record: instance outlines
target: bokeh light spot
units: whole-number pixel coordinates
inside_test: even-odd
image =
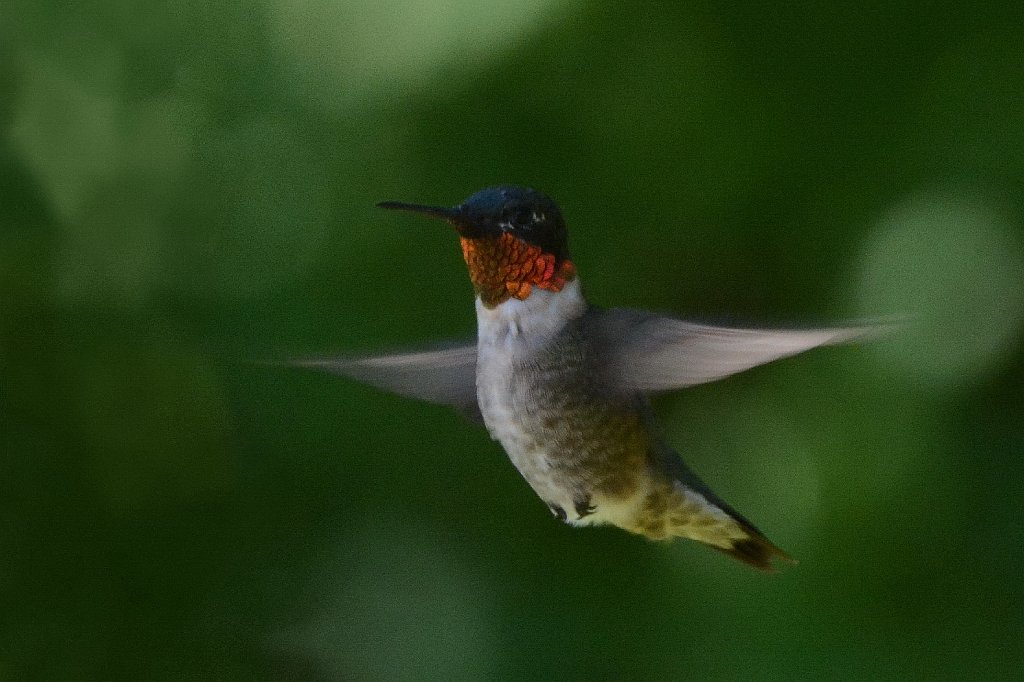
[[[279,47],[288,55],[289,83],[322,104],[342,108],[427,88],[441,72],[452,67],[466,75],[501,56],[502,50],[540,28],[558,2],[551,0],[507,0],[491,4],[462,0],[440,3],[417,0],[350,0],[317,0],[299,3],[280,0],[268,3],[267,13]]]
[[[964,192],[951,190],[918,194],[887,211],[865,243],[860,259],[857,310],[866,317],[890,314],[908,317],[907,329],[891,340],[873,345],[887,362],[910,378],[937,388],[948,388],[985,374],[1009,356],[1024,326],[1024,255],[1019,237],[1019,228],[1002,207]]]
[[[108,75],[91,78],[82,73],[74,74],[56,59],[27,52],[21,55],[22,79],[25,85],[15,109],[14,120],[9,133],[16,149],[48,192],[48,196],[61,215],[72,215],[94,182],[108,175],[118,152],[118,104]],[[116,60],[109,55],[93,57],[97,62],[95,73],[106,74],[117,72]]]
[[[458,548],[439,538],[437,530],[404,520],[384,519],[345,538],[341,566],[330,562],[316,591],[320,600],[308,623],[280,636],[278,643],[288,650],[315,660],[336,679],[387,680],[423,679],[478,680],[491,678],[494,642],[485,586],[458,555]]]

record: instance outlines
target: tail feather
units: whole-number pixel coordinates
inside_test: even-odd
[[[747,538],[732,541],[732,546],[728,548],[710,545],[716,549],[756,569],[766,572],[774,571],[773,559],[777,558],[793,565],[798,562],[755,530],[751,529],[754,533]]]
[[[770,541],[748,520],[718,496],[682,462],[681,458],[670,448],[663,446],[656,456],[659,467],[669,480],[666,508],[670,535],[690,538],[706,544],[756,569],[768,572],[773,571],[773,559],[778,559],[791,564],[798,563],[784,551]]]

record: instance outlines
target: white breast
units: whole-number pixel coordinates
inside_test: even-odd
[[[491,436],[501,443],[513,463],[538,495],[548,504],[557,504],[568,511],[574,509],[571,494],[558,488],[546,473],[551,467],[543,442],[531,426],[537,416],[530,414],[531,400],[512,390],[512,376],[514,371],[554,338],[567,322],[582,315],[586,306],[579,289],[578,281],[571,281],[559,293],[536,288],[526,300],[511,299],[489,310],[477,299],[478,337],[477,389],[480,410]]]

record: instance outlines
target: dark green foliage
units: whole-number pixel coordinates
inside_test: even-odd
[[[1020,189],[1024,184],[1024,23],[1020,3],[665,3],[638,11],[634,3],[314,2],[81,2],[6,0],[0,4],[0,680],[191,680],[774,679],[1006,679],[1019,675],[1024,609],[1021,501],[1024,497],[1024,258]],[[801,563],[768,577],[690,543],[651,543],[615,530],[572,530],[553,519],[482,430],[441,407],[408,401],[332,377],[259,364],[266,359],[406,346],[473,333],[472,294],[454,232],[441,223],[399,220],[373,205],[389,198],[451,206],[479,188],[504,183],[537,187],[562,206],[575,263],[595,304],[655,309],[716,323],[804,325],[892,314],[915,316],[906,332],[873,345],[828,349],[656,402],[670,442],[702,478]]]

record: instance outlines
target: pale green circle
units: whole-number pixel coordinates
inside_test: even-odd
[[[510,0],[486,3],[458,0],[440,3],[421,0],[397,0],[389,2],[374,0],[315,0],[299,3],[283,0],[269,0],[266,6],[269,27],[281,52],[282,66],[288,74],[288,85],[306,95],[309,100],[331,108],[347,108],[382,99],[390,101],[403,94],[436,87],[435,79],[449,72],[465,76],[488,65],[507,49],[536,32],[562,3],[557,0]]]
[[[948,190],[914,196],[886,212],[864,244],[860,259],[857,306],[862,316],[894,315],[906,319],[903,329],[875,347],[885,360],[909,377],[936,387],[951,387],[988,373],[1000,364],[1018,343],[1024,322],[1024,261],[1019,234],[1020,228],[998,204]]]
[[[486,580],[476,574],[458,546],[431,527],[392,517],[374,523],[345,537],[340,564],[330,561],[323,566],[324,574],[316,584],[316,593],[322,595],[318,604],[309,610],[305,624],[279,634],[277,645],[315,661],[333,679],[385,680],[445,679],[454,681],[491,679],[495,651],[494,623],[486,605],[492,600]]]

